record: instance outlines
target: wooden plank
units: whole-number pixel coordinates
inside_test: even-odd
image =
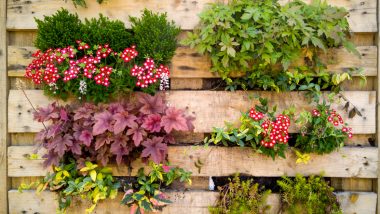
[[[173,90],[199,90],[203,88],[203,79],[199,78],[170,78],[170,89]]]
[[[51,192],[46,191],[37,196],[34,191],[26,191],[23,193],[18,193],[15,189],[8,192],[10,200],[10,214],[20,214],[18,213],[31,214],[36,213],[43,214],[54,213],[57,207],[56,194]],[[173,203],[164,208],[162,213],[175,214],[179,213],[198,214],[208,213],[208,207],[213,205],[218,196],[218,192],[204,191],[189,191],[187,192],[168,192],[168,194]],[[341,204],[342,209],[344,214],[370,214],[375,213],[376,207],[376,194],[371,192],[336,192],[338,200]],[[128,213],[128,207],[120,205],[121,195],[120,193],[117,198],[113,200],[104,201],[99,203],[94,213]],[[272,208],[267,212],[270,214],[274,214],[278,213],[280,206],[280,196],[277,194],[272,194],[268,197],[267,202]],[[69,213],[82,213],[88,203],[83,201],[79,201],[69,209]],[[358,199],[354,201],[350,199],[354,197]],[[20,204],[20,200],[25,203]]]
[[[374,179],[362,178],[332,178],[331,181],[331,185],[333,186],[335,190],[340,191],[364,191],[362,192],[369,191],[373,191],[373,183]]]
[[[213,127],[223,127],[225,121],[234,122],[238,122],[240,116],[242,111],[246,111],[252,106],[258,102],[249,98],[258,95],[269,99],[271,105],[278,105],[279,112],[293,105],[300,111],[303,109],[310,110],[312,107],[302,92],[292,92],[280,93],[272,92],[238,91],[234,92],[218,91],[167,91],[165,94],[168,105],[174,106],[178,108],[186,109],[189,114],[197,117],[194,122],[195,128],[194,132],[204,133],[208,133],[212,131]],[[363,117],[356,117],[349,119],[347,113],[342,113],[342,117],[353,129],[353,133],[358,134],[368,134],[375,133],[375,101],[376,93],[369,91],[351,91],[343,93],[347,99],[351,101],[362,113]],[[40,123],[33,121],[33,110],[26,98],[20,90],[10,90],[10,97],[8,105],[9,110],[8,115],[8,128],[10,133],[23,132],[39,132],[43,127]],[[35,107],[42,106],[47,106],[52,100],[43,95],[42,91],[38,90],[26,90],[25,92]],[[334,106],[336,110],[342,112],[345,102],[342,102]],[[296,132],[296,128],[293,123],[290,130],[292,132]]]
[[[168,156],[169,162],[173,165],[182,167],[192,172],[194,176],[228,176],[238,172],[253,176],[274,177],[285,175],[293,176],[299,173],[306,175],[317,174],[323,173],[327,177],[340,177],[377,178],[377,163],[378,159],[377,152],[377,148],[368,147],[360,148],[344,147],[338,151],[330,154],[322,155],[318,155],[312,154],[309,164],[295,164],[297,157],[289,150],[286,154],[286,159],[278,158],[275,160],[269,157],[259,154],[255,154],[252,149],[233,147],[229,148],[223,147],[213,147],[205,148],[202,146],[195,147],[183,146],[170,146],[168,150]],[[27,158],[30,154],[34,153],[36,148],[32,146],[10,146],[8,149],[8,177],[14,177],[37,176],[43,176],[51,169],[46,169],[42,166],[44,150],[39,150],[39,159],[30,160]],[[115,176],[124,176],[129,175],[128,167],[124,166],[113,167],[113,172]],[[143,164],[138,160],[132,163],[132,171],[131,175],[136,175],[137,171]],[[200,170],[193,164],[199,160],[204,163]]]
[[[136,1],[114,0],[111,2],[106,2],[100,5],[92,1],[87,2],[88,8],[75,8],[71,2],[66,3],[60,0],[32,0],[28,1],[8,1],[8,13],[7,28],[12,30],[29,29],[36,29],[36,24],[33,18],[41,18],[45,15],[51,15],[61,8],[65,8],[71,11],[76,11],[81,18],[97,17],[99,12],[113,19],[119,19],[124,22],[129,26],[128,20],[128,16],[139,16],[142,9],[147,8],[159,12],[167,12],[169,19],[173,20],[183,29],[193,29],[199,22],[198,14],[206,7],[208,3],[216,2],[218,0],[205,0],[183,1],[174,0],[160,1],[156,0]],[[332,5],[344,7],[350,12],[349,21],[352,31],[357,32],[377,32],[376,17],[376,2],[369,0],[355,0],[351,1],[339,0],[328,1]],[[288,0],[281,0],[280,3],[284,4]]]
[[[328,69],[333,72],[341,72],[346,70],[351,67],[359,67],[364,69],[364,74],[367,76],[377,76],[377,46],[359,46],[358,49],[362,56],[361,58],[349,53],[344,48],[336,49],[332,49],[326,54],[321,53],[321,57],[328,65],[329,63]],[[211,63],[208,57],[200,54],[194,50],[187,47],[178,47],[172,61],[171,78],[215,78],[219,75],[210,72]],[[36,49],[35,47],[25,46],[9,46],[8,51],[8,75],[10,76],[19,77],[24,75],[25,69],[32,59],[32,54]],[[299,62],[296,64],[303,64]]]
[[[0,1],[0,65],[0,213],[7,213],[8,209],[8,200],[7,195],[9,180],[7,177],[7,147],[9,142],[9,138],[7,126],[7,104],[9,85],[8,87],[7,64],[7,32],[6,28],[7,12],[7,1]]]

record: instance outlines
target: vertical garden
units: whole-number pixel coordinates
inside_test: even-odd
[[[377,213],[378,165],[377,131],[378,39],[377,3],[373,1],[318,1],[234,0],[221,2],[207,0],[185,1],[74,0],[70,1],[52,0],[14,1],[7,0],[2,7],[5,45],[1,45],[4,73],[0,80],[4,85],[2,129],[0,163],[2,169],[0,213],[194,213],[364,213]]]

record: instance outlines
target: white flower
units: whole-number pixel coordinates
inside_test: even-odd
[[[169,77],[167,73],[162,73],[160,76],[160,85],[159,89],[162,91],[168,89],[169,89]]]
[[[87,91],[87,85],[85,81],[83,80],[80,81],[79,92],[83,95],[85,95]]]

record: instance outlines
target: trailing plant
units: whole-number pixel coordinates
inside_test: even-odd
[[[210,213],[215,214],[237,214],[254,213],[258,214],[262,213],[266,213],[270,207],[266,202],[267,198],[271,192],[270,190],[264,190],[264,188],[259,188],[259,184],[255,183],[251,180],[241,181],[237,174],[229,183],[222,187],[219,187],[220,194],[215,206],[209,208]]]
[[[338,148],[343,147],[346,140],[352,137],[352,129],[346,126],[348,125],[344,122],[340,114],[335,111],[337,110],[332,109],[330,105],[327,105],[325,101],[317,105],[317,108],[311,111],[305,111],[301,112],[297,120],[297,124],[300,128],[301,134],[297,137],[295,146],[303,152],[310,153],[314,152],[319,154],[330,153]]]
[[[164,193],[162,188],[169,186],[172,182],[177,180],[191,184],[190,175],[191,177],[191,172],[186,171],[181,168],[169,166],[170,165],[157,164],[153,162],[150,162],[151,171],[146,175],[143,168],[138,169],[137,182],[131,183],[124,187],[125,193],[121,202],[123,204],[127,205],[131,207],[130,214],[138,214],[143,213],[146,211],[158,211],[171,202]]]
[[[66,213],[67,208],[71,205],[75,197],[79,197],[91,201],[92,206],[86,209],[86,213],[90,213],[95,209],[98,202],[105,199],[114,199],[117,195],[120,183],[113,178],[111,169],[106,167],[105,168],[101,168],[96,164],[89,162],[85,162],[85,167],[77,167],[75,160],[70,160],[67,164],[63,163],[53,168],[53,172],[48,174],[41,180],[31,184],[37,187],[37,193],[40,193],[48,188],[51,191],[58,192],[58,208],[57,213]],[[20,192],[24,188],[19,188]]]
[[[359,55],[353,44],[348,40],[349,26],[347,19],[348,12],[343,8],[331,6],[318,0],[314,0],[310,5],[298,0],[293,1],[282,6],[275,0],[254,1],[246,0],[235,0],[227,4],[219,3],[212,4],[199,15],[200,19],[199,27],[185,39],[182,43],[196,48],[200,53],[210,55],[211,59],[213,72],[218,72],[229,85],[228,89],[236,89],[237,85],[246,88],[262,88],[266,90],[313,90],[317,91],[331,87],[337,89],[343,80],[351,78],[351,73],[347,72],[343,75],[327,73],[327,66],[318,56],[322,51],[326,52],[328,48],[334,48],[343,46],[350,52]],[[233,80],[232,78],[237,71],[244,79]],[[298,59],[304,59],[304,65],[299,65]]]
[[[44,52],[49,49],[62,48],[69,46],[75,46],[77,41],[83,36],[82,31],[82,23],[77,14],[71,14],[67,9],[61,9],[54,14],[50,16],[44,16],[44,19],[42,20],[35,18],[37,25],[37,29],[38,29],[35,42],[34,43],[37,48]]]
[[[152,96],[140,92],[135,98],[131,98],[128,102],[123,101],[106,104],[100,104],[96,105],[89,103],[85,103],[82,105],[71,104],[73,105],[60,106],[55,103],[50,104],[46,107],[42,108],[38,108],[34,115],[34,119],[40,122],[49,122],[50,125],[37,134],[36,140],[48,152],[42,157],[46,158],[44,165],[47,166],[53,165],[57,166],[61,162],[73,157],[80,168],[84,166],[85,162],[95,162],[103,166],[107,166],[107,163],[116,161],[119,165],[123,163],[128,165],[136,158],[140,157],[144,160],[150,159],[157,163],[163,162],[167,155],[167,145],[176,143],[172,134],[175,131],[188,131],[194,128],[192,124],[193,117],[185,115],[183,110],[166,106],[162,97],[158,95]]]
[[[272,109],[269,109],[267,99],[259,98],[260,104],[250,109],[249,113],[242,113],[240,120],[240,127],[236,128],[228,123],[226,128],[214,128],[210,138],[207,138],[203,141],[208,145],[209,143],[220,144],[225,146],[236,145],[243,147],[247,145],[252,147],[257,152],[270,156],[274,159],[277,155],[281,157],[285,158],[284,152],[287,148],[288,139],[289,139],[288,129],[290,125],[290,118],[295,110],[291,108],[286,110],[281,114],[275,115],[277,108],[275,105]]]
[[[175,51],[177,47],[177,40],[176,38],[180,32],[180,28],[176,26],[173,21],[167,21],[167,13],[153,13],[152,11],[145,9],[142,13],[141,18],[134,17],[130,17],[130,20],[132,27],[134,42],[137,46],[138,51],[142,57],[148,57],[152,58],[161,64],[168,65],[174,55]]]
[[[333,191],[334,190],[322,177],[316,176],[310,176],[309,178],[305,178],[301,175],[297,175],[294,179],[284,176],[282,180],[277,181],[277,182],[281,189],[281,193],[282,211],[292,214],[323,214],[342,213],[339,203]]]
[[[168,68],[162,65],[156,66],[153,60],[148,58],[145,62],[143,66],[132,65],[134,59],[138,54],[134,46],[125,48],[120,52],[115,52],[108,44],[91,46],[81,41],[77,41],[77,48],[69,46],[65,48],[49,49],[43,53],[39,51],[33,54],[34,59],[26,69],[25,77],[32,79],[35,84],[42,86],[46,94],[52,96],[67,99],[71,94],[82,100],[86,100],[96,102],[103,102],[123,92],[129,92],[140,88],[145,92],[153,93],[159,85],[161,90],[168,88],[168,80],[170,73]]]

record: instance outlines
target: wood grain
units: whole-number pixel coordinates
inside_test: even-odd
[[[1,1],[0,4],[0,67],[0,214],[5,214],[8,210],[8,202],[7,195],[9,179],[7,177],[7,148],[9,141],[9,136],[7,132],[7,103],[8,93],[9,87],[8,87],[7,64],[7,33],[6,28],[7,12],[7,6],[6,1]]]
[[[162,214],[179,214],[183,213],[192,214],[204,214],[208,213],[208,207],[213,205],[218,196],[218,193],[209,191],[190,191],[186,192],[169,192],[167,193],[173,203],[163,209]],[[54,213],[57,207],[56,194],[46,191],[37,196],[34,191],[26,191],[23,193],[19,193],[14,190],[8,191],[10,202],[10,214],[17,214],[21,213],[28,214],[32,214],[36,213],[43,214],[47,214]],[[336,192],[338,200],[341,204],[342,209],[344,214],[371,214],[375,213],[376,207],[376,193],[368,192]],[[120,205],[121,193],[119,193],[118,198],[99,203],[94,213],[109,214],[128,213],[128,209],[126,206]],[[277,194],[271,194],[267,200],[267,204],[271,206],[271,208],[268,213],[271,214],[277,214],[280,207],[280,196]],[[70,213],[83,213],[83,210],[89,205],[88,202],[76,200],[68,211]],[[350,198],[358,198],[354,202]],[[25,202],[20,204],[20,201]]]
[[[377,46],[359,46],[358,50],[361,54],[361,58],[347,52],[344,48],[336,49],[331,49],[326,53],[321,53],[320,57],[328,66],[329,71],[334,72],[343,72],[350,68],[362,68],[365,76],[377,76]],[[171,78],[217,78],[218,75],[210,71],[211,66],[211,62],[208,57],[200,54],[194,50],[187,47],[178,47],[172,60],[171,71]],[[32,55],[36,48],[29,46],[9,46],[8,51],[8,75],[14,77],[20,77],[24,75],[26,66],[32,61]],[[301,60],[297,64],[303,64]]]
[[[267,98],[271,106],[278,105],[278,112],[293,105],[297,107],[297,111],[306,110],[311,110],[313,107],[301,92],[288,92],[284,93],[268,92],[242,91],[233,92],[219,91],[167,91],[165,94],[168,105],[179,108],[186,109],[187,113],[197,118],[194,122],[195,128],[194,132],[203,133],[208,133],[212,131],[213,127],[223,127],[225,120],[234,123],[238,122],[241,113],[246,111],[257,103],[256,99],[249,99],[255,95]],[[353,128],[353,132],[357,134],[368,134],[375,133],[375,105],[376,93],[369,91],[351,91],[343,93],[347,99],[351,101],[362,113],[363,117],[356,117],[349,119],[347,113],[342,112],[343,107],[345,103],[341,102],[334,105],[335,109],[341,112],[343,119]],[[9,110],[8,115],[8,128],[10,133],[23,132],[38,132],[44,127],[39,123],[33,120],[33,109],[23,94],[21,90],[10,90],[8,106]],[[25,92],[35,107],[39,107],[47,106],[52,100],[43,95],[42,91],[38,90],[26,90]],[[293,134],[298,129],[293,125],[290,130]]]
[[[296,164],[297,157],[289,150],[286,154],[286,159],[278,158],[275,160],[269,157],[259,154],[255,154],[252,149],[248,148],[226,147],[213,147],[205,148],[202,146],[170,146],[168,150],[168,158],[170,163],[175,166],[180,166],[187,170],[193,172],[192,176],[228,176],[238,172],[253,176],[272,177],[276,177],[286,175],[293,176],[299,173],[306,175],[318,174],[322,174],[327,177],[343,177],[366,178],[377,178],[377,165],[378,159],[377,152],[377,148],[365,147],[366,148],[344,147],[336,152],[324,155],[319,155],[311,154],[311,161],[307,164]],[[31,154],[36,152],[36,148],[32,146],[10,146],[8,149],[8,177],[14,177],[37,176],[44,176],[51,169],[47,169],[42,166],[43,161],[42,156],[45,153],[43,149],[38,151],[39,158],[31,160],[27,158]],[[130,175],[127,166],[121,165],[119,166],[113,166],[113,174],[117,176],[126,176]],[[136,175],[138,169],[143,166],[140,160],[136,160],[132,165],[132,170],[131,175]],[[195,161],[201,161],[203,164],[200,170],[195,165]]]
[[[174,0],[161,1],[157,0],[133,1],[117,0],[106,2],[100,5],[93,1],[87,2],[88,8],[74,8],[73,3],[59,0],[30,0],[28,1],[8,1],[7,10],[8,15],[7,28],[12,30],[31,29],[36,29],[36,24],[34,21],[34,17],[41,19],[45,15],[51,15],[61,8],[65,8],[71,11],[76,11],[81,18],[87,18],[96,17],[101,13],[113,19],[118,19],[124,22],[129,26],[128,16],[140,16],[140,11],[146,8],[159,12],[167,12],[169,19],[173,20],[183,29],[193,29],[199,22],[198,14],[206,7],[208,3],[216,2],[218,0],[195,0],[191,1],[187,0],[184,1]],[[328,4],[344,7],[351,13],[348,18],[352,31],[357,32],[377,32],[376,13],[376,2],[369,0],[355,0],[351,1],[339,0],[331,0]],[[285,4],[288,0],[281,0],[280,3]],[[310,0],[305,1],[310,3]]]

